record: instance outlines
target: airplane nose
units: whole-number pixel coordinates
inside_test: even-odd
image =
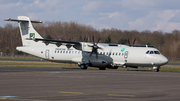
[[[164,56],[161,58],[161,61],[163,65],[167,64],[169,60]]]

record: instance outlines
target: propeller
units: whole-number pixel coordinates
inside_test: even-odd
[[[128,37],[128,43],[130,47],[130,42]]]
[[[136,39],[136,37],[134,40],[132,45],[131,45],[128,37],[128,42],[129,46],[134,46]]]
[[[97,43],[94,42],[94,34],[92,38],[93,40],[93,45],[92,46],[90,45],[87,46],[92,47],[92,50],[89,56],[90,58],[94,52],[95,55],[96,53],[96,60],[98,60],[98,54],[97,50],[99,49],[103,49],[97,45],[99,42],[101,38],[98,39]]]
[[[136,40],[136,37],[133,42],[133,47]]]

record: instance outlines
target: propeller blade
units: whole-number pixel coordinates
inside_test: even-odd
[[[92,55],[95,51],[94,46],[92,50],[92,51],[89,56],[90,58]]]
[[[130,47],[130,42],[128,37],[128,43]]]
[[[92,55],[92,51],[89,56],[90,58]]]
[[[97,42],[97,44],[98,44],[101,38],[99,38]]]
[[[136,40],[136,37],[133,42],[133,47]]]
[[[96,51],[96,60],[98,60],[98,53]]]
[[[98,39],[97,43],[95,43],[94,38],[94,34],[93,34],[92,39],[93,41],[93,45],[89,45],[87,46],[92,47],[92,50],[89,56],[90,58],[94,52],[95,55],[96,53],[96,60],[98,60],[98,54],[97,50],[99,49],[103,49],[97,45],[99,42],[101,38]]]

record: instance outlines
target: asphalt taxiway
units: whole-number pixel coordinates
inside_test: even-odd
[[[30,61],[34,62],[32,61],[36,62],[40,61],[39,62],[41,61],[42,62],[49,62],[51,61],[47,61],[42,59],[0,59],[0,61]],[[180,63],[167,63],[167,65],[180,65]]]
[[[135,71],[129,71],[107,70],[103,71],[97,70],[91,70],[69,69],[62,69],[40,68],[20,68],[14,67],[0,67],[0,100],[11,101],[51,101],[55,100],[57,101],[61,100],[66,101],[80,101],[78,100],[85,101],[99,100],[108,101],[112,100],[114,101],[118,100],[127,101],[180,101],[180,73],[159,72]]]

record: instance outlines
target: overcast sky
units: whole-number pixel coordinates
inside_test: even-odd
[[[0,0],[0,25],[2,28],[6,24],[11,22],[4,22],[4,18],[17,18],[18,15],[25,16],[29,16],[32,20],[53,21],[74,21],[80,24],[91,25],[94,29],[100,30],[104,28],[108,29],[115,28],[123,30],[136,30],[141,31],[145,30],[158,31],[160,30],[164,32],[171,32],[176,29],[176,30],[180,30],[180,0]]]

